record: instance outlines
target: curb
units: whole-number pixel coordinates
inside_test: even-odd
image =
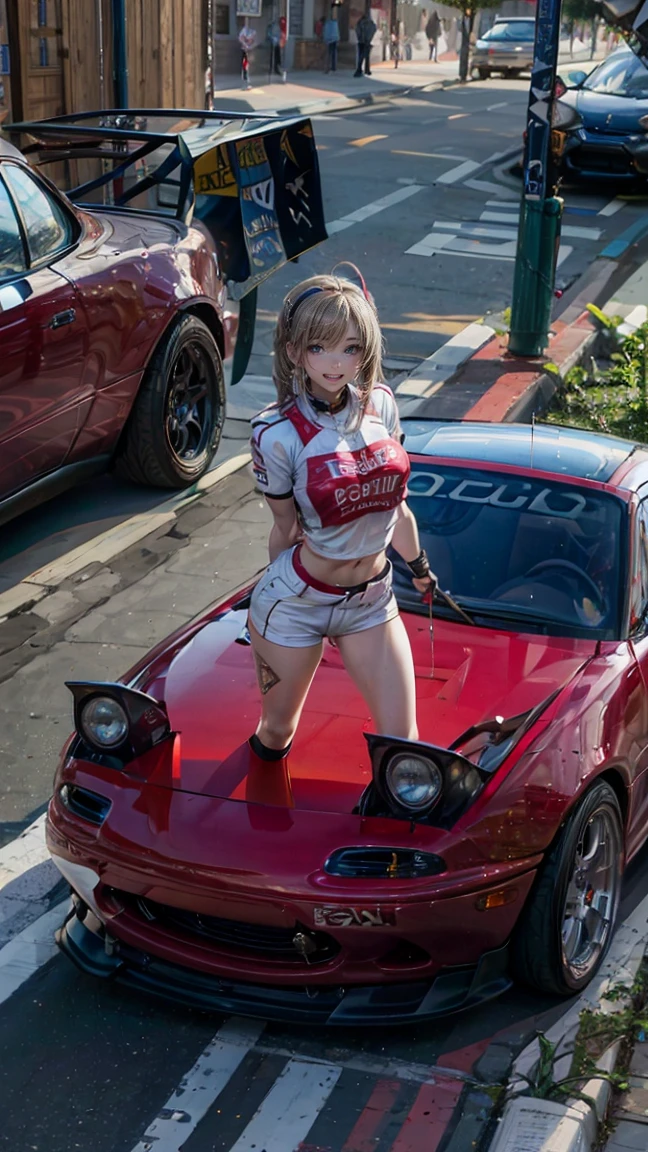
[[[18,584],[0,594],[0,624],[35,605],[54,592],[66,579],[95,563],[105,564],[164,525],[175,520],[178,514],[218,483],[246,466],[251,458],[249,452],[242,452],[207,473],[192,487],[156,506],[153,511],[137,514],[96,537],[88,544],[83,544],[49,564],[32,573]]]

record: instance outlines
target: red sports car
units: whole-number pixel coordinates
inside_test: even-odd
[[[243,375],[252,345],[257,286],[279,267],[325,238],[316,150],[309,120],[206,113],[182,114],[147,110],[120,115],[90,113],[4,128],[21,140],[28,139],[24,154],[0,140],[0,524],[77,479],[115,463],[122,474],[140,484],[182,489],[205,473],[218,446],[225,415],[223,361],[232,351],[238,323],[228,299],[240,301],[241,323],[232,383]],[[84,181],[64,194],[41,172],[51,162]]]
[[[236,594],[160,645],[119,683],[73,683],[76,732],[62,752],[48,818],[49,851],[74,892],[74,911],[60,934],[60,946],[82,969],[187,1003],[260,1016],[336,1024],[404,1022],[466,1007],[506,989],[514,975],[540,990],[569,996],[586,985],[602,960],[613,931],[624,867],[645,841],[648,823],[648,450],[619,439],[571,429],[408,420],[406,442],[412,465],[409,499],[440,583],[432,620],[403,569],[397,569],[397,591],[416,661],[420,743],[377,736],[334,646],[327,643],[290,756],[292,804],[284,791],[260,798],[245,744],[258,719],[259,697],[246,623],[247,594]]]

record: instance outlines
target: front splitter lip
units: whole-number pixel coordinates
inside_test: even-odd
[[[398,1025],[431,1019],[471,1008],[503,993],[512,983],[507,971],[508,946],[484,954],[476,966],[444,970],[432,980],[329,988],[296,986],[289,988],[230,981],[167,962],[106,937],[104,927],[88,910],[82,923],[75,911],[57,934],[58,946],[82,971],[162,998],[166,1001],[195,1008],[282,1022],[345,1026],[360,1025]]]

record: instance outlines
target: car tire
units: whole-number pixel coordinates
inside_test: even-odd
[[[602,781],[591,787],[567,819],[545,859],[516,928],[511,945],[511,962],[515,979],[541,992],[569,996],[578,992],[588,984],[602,962],[612,937],[617,913],[621,883],[623,850],[623,822],[617,797],[609,785]],[[598,862],[599,851],[605,862],[596,873],[597,890],[593,890],[592,877],[588,876],[588,855]]]
[[[119,475],[139,485],[180,489],[192,484],[207,471],[219,443],[225,416],[225,391],[222,360],[214,338],[208,327],[195,316],[187,315],[180,318],[165,335],[150,362],[119,445],[115,466]]]
[[[486,68],[481,67],[477,68],[479,79],[484,80],[488,79],[490,76],[490,71]]]

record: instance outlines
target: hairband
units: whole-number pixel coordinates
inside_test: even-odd
[[[314,294],[324,291],[322,287],[316,286],[312,286],[298,295],[296,299],[291,303],[287,317],[287,325],[290,326],[292,322],[295,312],[301,303]]]
[[[317,293],[332,290],[319,286],[312,286],[298,295],[296,299],[291,303],[286,320],[287,326],[290,327],[297,309],[307,298]],[[358,268],[350,262],[342,261],[336,268],[345,264],[349,267],[353,268],[360,280],[361,284],[361,289],[366,300],[371,304],[374,304],[369,293],[362,275]]]

